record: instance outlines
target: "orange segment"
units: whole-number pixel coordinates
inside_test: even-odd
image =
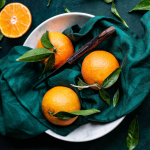
[[[32,21],[32,17],[30,12],[28,8],[22,4],[20,3],[11,3],[7,5],[3,8],[3,9],[0,14],[0,26],[1,32],[2,32],[4,36],[11,38],[15,38],[20,37],[27,32],[30,27]]]

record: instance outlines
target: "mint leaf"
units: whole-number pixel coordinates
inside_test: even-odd
[[[118,17],[123,24],[127,27],[129,28],[129,27],[125,21],[121,18],[116,8],[114,3],[112,2],[111,12],[117,17]]]
[[[51,115],[57,117],[61,119],[69,119],[73,118],[77,116],[86,116],[91,115],[97,113],[101,112],[100,111],[96,109],[92,108],[92,109],[85,110],[73,111],[69,112],[61,111],[57,113],[54,115],[51,113]],[[50,114],[50,111],[49,112]]]
[[[138,117],[137,115],[131,123],[129,127],[128,132],[127,140],[126,143],[127,141],[127,146],[129,150],[133,150],[137,145],[139,141],[139,130],[138,121]]]
[[[44,47],[49,49],[50,48],[54,48],[54,47],[50,41],[49,36],[49,32],[47,30],[42,36],[41,38],[41,42]]]
[[[52,70],[53,66],[54,68],[55,61],[55,57],[54,53],[51,53],[51,54],[45,65],[44,69],[40,78],[46,73],[51,70]]]
[[[112,86],[118,79],[121,71],[122,66],[121,66],[118,68],[107,77],[103,82],[101,86],[101,88],[108,88]]]
[[[105,102],[106,100],[106,102],[110,107],[110,98],[108,93],[102,88],[98,90],[100,91],[99,92],[101,97]]]
[[[15,60],[17,61],[32,62],[42,61],[43,60],[49,57],[53,52],[45,48],[35,48],[37,49],[33,49],[28,51],[20,57],[17,59]]]
[[[0,0],[0,9],[5,5],[6,1],[7,0]]]
[[[63,6],[65,10],[66,13],[70,13],[70,11],[64,6]]]
[[[118,101],[119,97],[119,88],[114,95],[113,100],[113,107],[115,107]]]
[[[135,11],[138,10],[150,10],[150,1],[148,0],[143,0],[139,2],[135,8],[134,8],[130,11],[129,12]]]
[[[48,0],[47,8],[48,6],[49,8],[51,1],[52,0]]]

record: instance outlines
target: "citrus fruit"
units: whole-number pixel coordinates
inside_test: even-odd
[[[57,69],[58,68],[66,62],[67,62],[67,59],[73,54],[74,50],[74,48],[70,39],[65,35],[61,33],[57,32],[49,32],[49,37],[50,41],[52,44],[56,49],[57,50],[50,49],[50,50],[55,52],[55,60],[54,69]],[[41,40],[40,38],[37,44],[37,48],[39,48],[44,47],[41,42]],[[44,65],[48,59],[46,59],[42,61],[43,66]]]
[[[3,35],[10,38],[16,38],[20,37],[27,32],[30,27],[32,20],[31,14],[28,8],[22,4],[20,3],[11,3],[7,5],[3,8],[3,9],[0,14],[0,28]]]
[[[82,76],[85,81],[88,85],[91,85],[97,83],[101,86],[103,82],[112,72],[118,68],[119,68],[119,64],[117,60],[111,53],[102,50],[99,50],[92,52],[83,59],[81,70]],[[93,89],[98,90],[98,88],[96,87],[92,87]]]
[[[69,125],[74,122],[77,118],[79,116],[69,119],[61,119],[53,116],[49,114],[49,111],[55,114],[56,113],[60,111],[64,111],[66,112],[80,110],[81,106],[79,99],[77,95],[72,89],[65,87],[61,86],[57,86],[49,90],[44,96],[42,102],[42,111],[47,120],[56,125],[64,126]]]

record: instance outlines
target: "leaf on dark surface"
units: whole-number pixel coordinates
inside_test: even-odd
[[[118,68],[109,75],[103,82],[101,88],[108,88],[112,86],[118,79],[121,71],[121,66]]]
[[[97,113],[98,113],[101,111],[93,108],[91,109],[85,110],[73,111],[69,112],[61,111],[57,113],[54,115],[52,115],[61,119],[69,119],[73,118],[77,116],[86,116],[91,115]]]
[[[7,0],[0,0],[0,9],[5,5],[6,1]]]
[[[63,6],[65,10],[66,13],[70,13],[70,11],[64,6]]]
[[[113,107],[115,107],[118,101],[119,97],[119,88],[114,95],[113,100]]]
[[[126,143],[127,141],[127,146],[129,150],[133,150],[137,145],[139,141],[139,130],[138,121],[138,117],[137,115],[131,123],[129,127],[128,132],[127,140]]]
[[[48,0],[47,8],[48,6],[49,8],[51,1],[52,0]]]
[[[130,11],[129,12],[140,10],[150,10],[150,0],[143,0],[139,2],[135,8],[134,8]]]
[[[115,0],[102,0],[106,3],[110,3],[114,1]]]
[[[98,90],[100,91],[99,92],[101,97],[105,102],[106,100],[106,102],[110,107],[110,98],[108,93],[102,88]]]
[[[46,63],[44,69],[40,78],[46,73],[53,69],[55,62],[55,57],[54,53],[52,53]]]
[[[28,51],[20,57],[17,59],[15,60],[17,61],[32,62],[42,61],[43,60],[49,57],[53,52],[45,48],[35,48],[37,49],[33,49]]]
[[[49,32],[47,31],[42,35],[41,40],[42,45],[46,48],[54,48],[54,47],[50,41],[49,36]]]
[[[111,12],[117,17],[118,17],[123,24],[127,27],[129,28],[129,27],[125,21],[121,18],[116,8],[114,3],[112,2]]]

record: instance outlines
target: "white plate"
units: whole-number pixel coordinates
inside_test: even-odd
[[[83,13],[66,13],[64,14],[58,15],[47,20],[42,23],[36,28],[35,28],[26,40],[24,44],[24,46],[30,46],[28,47],[36,48],[37,42],[46,30],[51,31],[63,32],[64,30],[72,25],[77,24],[81,27],[91,18],[95,16],[89,14]],[[76,129],[68,135],[66,136],[62,136],[57,134],[51,130],[50,129],[46,131],[46,133],[56,138],[66,141],[77,142],[81,142],[90,141],[101,137],[105,135],[111,131],[115,128],[122,122],[125,117],[123,117],[115,121],[108,123],[88,123],[84,125],[83,125]]]

